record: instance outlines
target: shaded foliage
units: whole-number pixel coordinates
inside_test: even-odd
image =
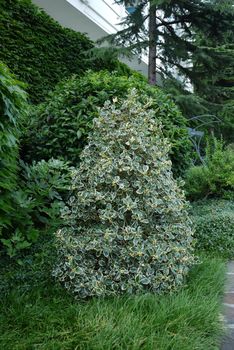
[[[3,229],[1,239],[4,249],[10,257],[20,257],[23,250],[30,247],[42,236],[47,232],[53,233],[58,227],[61,222],[60,216],[60,212],[64,205],[64,201],[68,199],[71,179],[72,177],[72,170],[64,161],[51,159],[47,162],[42,160],[29,166],[20,161],[20,165],[17,180],[17,184],[11,196],[12,207],[7,210],[5,217],[10,221],[10,225]]]
[[[20,124],[22,124],[23,114],[23,109],[26,108],[26,95],[23,89],[24,86],[13,76],[5,65],[0,61],[0,237],[3,229],[5,229],[11,225],[11,220],[9,212],[14,212],[13,198],[17,185],[18,161],[18,144],[20,132]]]

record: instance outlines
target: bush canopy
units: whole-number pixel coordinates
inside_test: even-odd
[[[79,161],[80,153],[86,144],[88,134],[92,131],[93,119],[98,116],[98,107],[103,107],[106,100],[110,100],[117,99],[117,105],[121,103],[121,98],[124,98],[128,93],[129,89],[136,88],[139,93],[139,99],[144,104],[148,97],[152,98],[152,103],[151,107],[154,111],[154,118],[161,121],[163,125],[163,133],[169,140],[172,145],[170,152],[170,156],[172,160],[174,174],[178,175],[182,174],[190,162],[191,145],[189,139],[186,120],[172,101],[160,88],[149,86],[143,77],[138,74],[134,74],[129,77],[125,76],[121,76],[117,73],[110,73],[106,71],[96,72],[91,71],[82,78],[75,76],[57,85],[56,89],[51,94],[47,101],[32,110],[30,121],[28,128],[28,133],[23,142],[23,149],[22,156],[27,161],[55,158],[70,161],[76,166]]]

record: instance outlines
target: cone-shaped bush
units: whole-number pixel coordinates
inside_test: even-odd
[[[121,107],[115,108],[114,104],[106,103],[98,118],[94,120],[94,131],[82,154],[80,167],[73,181],[74,196],[72,196],[63,214],[64,226],[57,234],[59,259],[53,273],[65,286],[79,297],[85,297],[147,291],[159,292],[170,290],[181,284],[193,260],[192,251],[192,234],[183,193],[173,178],[171,170],[171,162],[168,157],[169,144],[162,136],[161,128],[154,117],[154,112],[149,111],[150,100],[143,106],[137,102],[140,98],[133,90]]]

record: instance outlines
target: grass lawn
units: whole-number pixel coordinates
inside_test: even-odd
[[[24,287],[18,285],[8,293],[2,293],[0,309],[0,349],[8,350],[24,350],[28,349],[53,350],[79,349],[96,350],[132,349],[159,350],[205,350],[218,349],[218,341],[222,328],[219,317],[221,305],[221,297],[225,275],[225,263],[220,259],[202,257],[203,262],[192,269],[186,285],[175,294],[162,296],[154,295],[145,295],[104,299],[95,299],[84,302],[76,301],[61,288],[50,281],[32,283],[37,271],[31,271],[30,279],[24,279]],[[20,268],[14,280],[20,279]],[[2,274],[1,280],[4,285],[5,281]]]

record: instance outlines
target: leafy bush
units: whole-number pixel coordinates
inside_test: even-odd
[[[93,46],[92,42],[84,35],[69,29],[64,28],[28,0],[0,0],[0,33],[1,37],[0,46],[0,60],[4,61],[9,67],[20,79],[28,84],[28,92],[32,102],[38,103],[43,100],[48,93],[61,79],[69,76],[74,73],[81,74],[90,66],[86,60],[85,51],[89,49]]]
[[[34,163],[30,166],[21,162],[22,165],[20,187],[24,194],[29,200],[30,215],[32,220],[37,227],[48,225],[53,229],[53,224],[58,225],[60,213],[60,208],[64,201],[68,199],[72,173],[72,169],[68,164],[60,160],[51,159],[47,162],[43,160],[37,163]]]
[[[20,131],[19,131],[23,116],[23,111],[26,107],[26,95],[22,88],[24,86],[11,75],[8,69],[4,64],[0,62],[0,236],[3,229],[12,224],[8,213],[14,211],[13,204],[13,194],[16,189],[17,185],[18,157],[18,142]]]
[[[36,240],[39,234],[39,228],[45,228],[48,224],[51,228],[56,227],[60,221],[60,209],[62,201],[67,199],[71,178],[72,170],[67,163],[57,160],[42,161],[37,164],[33,163],[31,167],[19,161],[18,146],[20,136],[25,120],[27,107],[26,100],[26,94],[22,89],[23,85],[15,79],[6,66],[0,62],[0,240],[9,255],[13,256],[22,249],[27,248]]]
[[[42,231],[52,231],[57,229],[61,221],[60,216],[60,211],[64,204],[64,201],[68,199],[69,192],[72,173],[72,169],[63,161],[51,159],[48,162],[42,161],[38,163],[34,163],[30,166],[21,162],[20,176],[18,179],[18,184],[13,195],[13,210],[7,213],[11,223],[11,227],[5,231],[1,240],[9,256],[14,256],[18,254],[20,250],[30,247],[32,243],[36,242],[39,236]]]
[[[173,163],[173,169],[176,175],[182,174],[189,162],[190,148],[190,143],[186,126],[186,121],[172,101],[158,88],[149,86],[145,80],[137,74],[130,77],[121,76],[103,71],[98,73],[89,72],[85,77],[79,79],[75,77],[59,84],[48,100],[31,113],[31,122],[28,129],[28,135],[24,141],[24,145],[22,154],[27,161],[44,159],[48,159],[52,157],[69,160],[75,165],[79,162],[80,153],[87,142],[87,136],[92,128],[92,121],[98,114],[98,107],[102,107],[107,100],[117,99],[117,104],[121,103],[121,98],[125,97],[129,89],[136,87],[139,92],[141,102],[145,103],[147,97],[151,97],[153,100],[151,108],[155,110],[155,118],[162,121],[164,126],[163,131],[164,135],[170,140],[172,147],[170,151],[170,155]]]
[[[200,201],[193,204],[192,209],[192,219],[194,223],[195,233],[195,237],[197,241],[196,246],[198,250],[203,250],[221,255],[225,257],[233,258],[234,254],[234,201],[214,200],[208,200],[206,201]]]
[[[185,186],[188,198],[192,200],[196,200],[208,197],[217,197],[229,199],[234,198],[234,150],[230,147],[224,147],[223,141],[219,141],[213,138],[213,141],[209,143],[206,148],[206,155],[204,161],[204,165],[198,166],[194,166],[188,169],[185,176]]]
[[[94,296],[151,291],[158,292],[170,290],[181,284],[193,260],[192,253],[192,232],[183,194],[172,175],[171,162],[168,158],[169,144],[162,136],[161,127],[155,119],[155,112],[149,109],[155,102],[149,99],[144,106],[139,103],[140,96],[134,90],[128,98],[115,106],[110,102],[100,111],[100,117],[94,120],[94,132],[82,154],[80,168],[73,180],[72,185],[74,195],[70,199],[67,207],[63,210],[64,227],[57,232],[57,242],[59,254],[58,262],[53,274],[70,290],[77,296],[83,298]]]

